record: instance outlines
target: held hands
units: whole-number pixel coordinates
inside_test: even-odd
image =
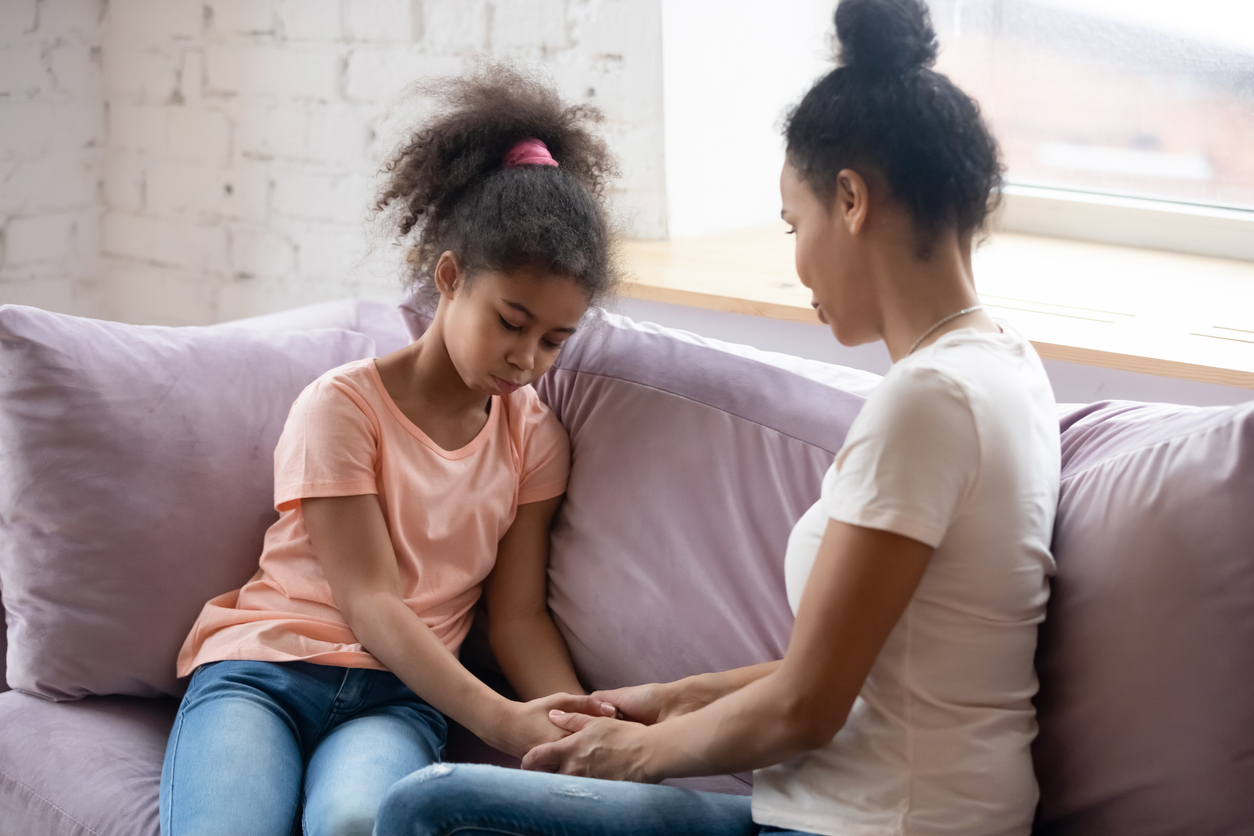
[[[526,702],[508,702],[498,721],[492,745],[510,754],[521,757],[534,747],[558,741],[572,733],[550,721],[550,711],[571,712],[570,716],[611,717],[615,715],[615,706],[594,697],[559,693]]]
[[[597,778],[651,783],[657,780],[648,770],[648,728],[638,723],[565,712],[557,710],[550,712],[548,719],[567,736],[557,741],[536,746],[522,760],[523,769]]]
[[[700,694],[695,679],[691,682],[685,680],[669,683],[653,683],[610,690],[593,692],[592,697],[614,706],[621,718],[645,725],[653,725],[671,717],[693,712],[713,700]]]

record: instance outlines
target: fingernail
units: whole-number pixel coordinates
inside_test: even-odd
[[[611,704],[602,701],[601,706],[602,710],[608,712],[612,713],[616,712],[616,708]]]
[[[550,716],[560,717],[565,715],[565,712],[560,710],[554,709],[550,711]]]

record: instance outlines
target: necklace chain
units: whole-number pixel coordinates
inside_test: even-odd
[[[941,319],[929,328],[917,339],[914,342],[905,356],[910,356],[915,350],[925,339],[939,328],[948,322],[961,316],[975,311],[980,310],[984,307],[981,303],[973,306],[962,309]]]

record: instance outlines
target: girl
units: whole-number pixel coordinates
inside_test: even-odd
[[[600,694],[633,722],[556,712],[553,721],[572,736],[534,748],[523,762],[531,769],[636,781],[757,769],[752,800],[675,789],[459,766],[440,776],[427,769],[393,787],[378,816],[379,836],[460,833],[591,834],[751,834],[784,831],[857,836],[900,834],[1029,834],[1037,794],[1029,748],[1035,732],[1033,655],[1053,565],[1049,549],[1059,484],[1059,436],[1050,386],[1031,344],[989,318],[978,303],[971,272],[971,247],[997,195],[1001,173],[997,148],[974,103],[945,77],[930,70],[938,47],[923,0],[843,0],[835,17],[843,64],[815,84],[788,119],[781,185],[783,216],[796,236],[796,268],[821,318],[844,345],[883,339],[895,364],[859,414],[823,483],[821,499],[795,526],[785,557],[787,590],[797,620],[783,661]]]
[[[299,810],[306,834],[369,834],[384,791],[399,778],[440,759],[448,715],[498,749],[518,755],[568,734],[548,721],[549,709],[613,714],[612,708],[583,694],[564,644],[547,613],[545,587],[549,525],[564,492],[569,465],[569,439],[529,384],[546,372],[592,302],[611,291],[616,278],[602,193],[613,166],[602,141],[588,131],[595,111],[566,107],[550,89],[514,71],[499,66],[434,88],[441,108],[387,164],[388,180],[377,204],[404,237],[415,237],[410,276],[435,302],[433,324],[417,342],[388,356],[335,368],[307,387],[292,408],[275,453],[277,522],[267,532],[259,570],[243,588],[208,601],[179,654],[179,675],[194,674],[171,733],[162,774],[160,816],[162,834],[289,834]],[[502,698],[463,668],[456,657],[482,588],[490,611],[490,643],[522,703]]]

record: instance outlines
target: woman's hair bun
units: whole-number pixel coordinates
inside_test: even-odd
[[[904,71],[929,67],[935,62],[938,52],[938,41],[925,0],[841,0],[835,12],[836,35],[839,42],[839,57],[843,66],[876,75],[900,73]]]

